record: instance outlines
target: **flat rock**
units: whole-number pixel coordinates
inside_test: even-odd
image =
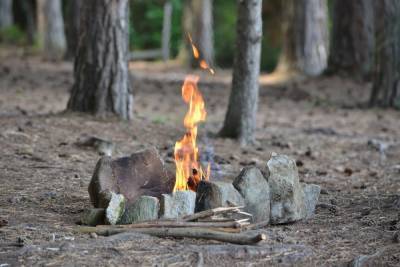
[[[270,217],[270,190],[269,185],[267,181],[259,169],[255,167],[245,167],[241,172],[235,179],[233,185],[238,191],[244,199],[245,205],[245,210],[253,215],[252,222],[269,221]]]
[[[160,207],[159,201],[156,197],[146,196],[141,196],[132,204],[126,207],[125,211],[119,223],[120,224],[128,224],[145,221],[158,219],[158,215]]]
[[[105,223],[109,224],[114,225],[118,223],[122,216],[125,210],[125,204],[126,202],[125,197],[121,194],[111,193],[111,199],[108,206],[106,209]]]
[[[245,204],[244,200],[240,193],[236,190],[232,184],[228,182],[218,181],[201,181],[198,186],[197,189],[196,208],[196,212],[209,209],[220,207],[225,207],[233,205],[241,206]]]
[[[267,166],[269,170],[269,177],[268,182],[270,186],[271,196],[271,223],[276,224],[294,222],[302,219],[306,217],[305,201],[303,189],[299,181],[298,170],[295,161],[287,156],[283,155],[278,155],[274,153],[271,158],[267,163]]]
[[[318,202],[319,194],[320,196],[321,187],[317,185],[313,184],[303,184],[303,188],[305,204],[306,214],[306,219],[308,219],[313,217],[315,213],[315,209]]]
[[[195,210],[196,193],[190,190],[185,191],[177,191],[170,194],[164,194],[161,196],[160,207],[160,217],[167,219],[175,219],[187,215],[193,214]]]
[[[81,217],[81,223],[85,225],[94,226],[104,224],[105,220],[105,209],[99,208],[94,208],[90,209],[85,209]]]
[[[160,198],[162,194],[172,192],[174,184],[174,177],[169,175],[159,154],[155,147],[135,153],[128,157],[124,157],[113,160],[107,156],[102,157],[98,162],[96,166],[88,189],[91,201],[96,208],[107,208],[111,192],[122,194],[126,198],[127,204],[133,204],[140,196],[144,195],[156,197]]]

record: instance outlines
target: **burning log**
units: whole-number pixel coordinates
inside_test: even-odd
[[[180,228],[125,228],[109,226],[105,226],[101,227],[80,227],[76,229],[77,232],[82,233],[96,233],[97,235],[108,236],[126,232],[135,232],[149,235],[159,237],[190,238],[213,240],[230,243],[242,245],[250,245],[255,244],[263,240],[266,240],[266,235],[262,233],[232,233],[219,231],[211,229],[194,227]]]

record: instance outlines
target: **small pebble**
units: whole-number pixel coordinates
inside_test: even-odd
[[[98,235],[95,233],[90,233],[90,237],[96,239],[98,238]]]

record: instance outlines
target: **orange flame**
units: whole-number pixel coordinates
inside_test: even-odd
[[[199,182],[203,179],[208,180],[210,176],[211,167],[209,163],[206,172],[203,171],[202,167],[198,161],[198,148],[196,143],[197,135],[197,125],[201,122],[205,121],[206,117],[205,103],[202,95],[198,88],[197,84],[199,80],[199,76],[188,75],[185,79],[182,89],[182,99],[190,106],[184,118],[184,125],[186,129],[186,132],[183,138],[175,144],[174,153],[176,168],[176,181],[173,191],[189,189],[195,191]],[[191,36],[188,33],[188,38],[192,47],[193,55],[197,60],[201,57],[199,51],[193,43]],[[214,70],[210,68],[206,61],[202,59],[199,64],[202,69],[207,69],[214,75]]]
[[[182,87],[182,98],[190,106],[184,118],[184,125],[186,129],[186,133],[180,141],[176,142],[174,152],[176,168],[176,181],[174,191],[179,190],[184,190],[193,189],[203,177],[203,171],[198,161],[198,148],[196,143],[197,133],[197,126],[199,122],[205,121],[206,117],[205,102],[197,86],[199,78],[198,76],[189,75],[186,78]],[[210,174],[208,170],[206,176]]]

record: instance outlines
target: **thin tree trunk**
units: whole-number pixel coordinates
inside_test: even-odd
[[[36,26],[35,15],[35,11],[34,4],[32,0],[20,0],[19,2],[21,6],[21,8],[26,18],[26,23],[27,41],[29,45],[33,45],[35,42]]]
[[[66,48],[66,40],[64,30],[64,25],[60,0],[38,0],[38,9],[39,37],[41,40],[39,44],[42,45],[43,49],[44,57],[50,60],[57,60],[61,59],[64,55]]]
[[[163,60],[165,61],[169,59],[170,57],[170,45],[171,33],[172,13],[172,5],[171,1],[166,1],[164,4],[163,24],[162,33],[162,52]]]
[[[376,11],[377,15],[376,24],[376,57],[374,78],[370,101],[371,106],[393,107],[400,108],[400,1],[396,0],[382,0],[376,3]]]
[[[0,3],[0,29],[2,29],[10,26],[13,25],[13,18],[12,5],[13,1],[11,0],[1,0]]]
[[[374,48],[374,8],[373,4],[374,0],[352,0],[350,1],[336,0],[333,5],[333,28],[329,60],[329,72],[336,73],[341,71],[353,76],[360,78],[367,78],[371,74],[373,66]]]
[[[66,16],[66,30],[67,46],[66,59],[73,59],[75,56],[77,50],[79,38],[79,30],[80,14],[80,10],[81,0],[69,0],[68,2]]]
[[[129,0],[86,0],[82,2],[81,10],[80,37],[77,55],[75,61],[74,74],[75,82],[73,86],[71,96],[68,103],[68,109],[74,111],[88,112],[100,116],[112,113],[124,119],[128,119],[132,116],[133,97],[130,91],[128,63],[128,50]]]
[[[238,0],[238,12],[236,46],[234,58],[232,85],[228,108],[225,119],[224,125],[220,133],[223,137],[230,137],[239,139],[240,143],[244,145],[254,142],[254,133],[256,125],[256,117],[259,86],[258,81],[260,66],[261,45],[262,33],[262,21],[261,14],[262,0],[248,0],[242,1]]]
[[[201,53],[201,58],[205,60],[210,65],[214,65],[213,27],[212,0],[184,0],[183,13],[183,18],[182,22],[184,31],[183,39],[187,39],[187,34],[191,35],[195,45]],[[200,64],[192,55],[192,50],[191,46],[187,41],[186,44],[182,46],[178,56],[189,66],[196,67]]]
[[[287,4],[284,8],[285,12],[284,16],[285,20],[283,24],[283,49],[277,69],[278,71],[298,73],[313,76],[321,74],[327,66],[328,52],[328,25],[327,0],[287,0]]]

